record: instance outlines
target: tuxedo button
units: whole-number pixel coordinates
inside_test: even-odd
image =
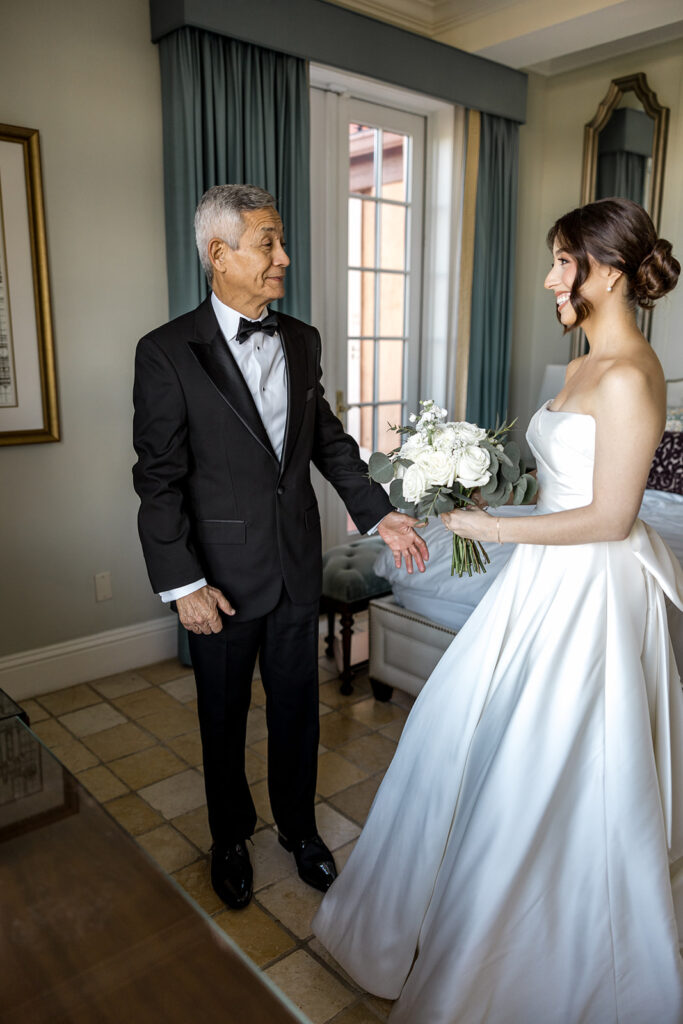
[[[285,490],[284,486],[279,486],[277,489],[277,493],[278,495],[282,495],[283,494]]]

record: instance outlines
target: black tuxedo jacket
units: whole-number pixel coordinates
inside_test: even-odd
[[[197,308],[143,337],[136,348],[134,443],[138,459],[133,471],[135,488],[140,498],[139,531],[150,579],[155,592],[178,588],[203,577],[223,591],[243,619],[259,617],[276,605],[283,582],[294,603],[316,601],[321,591],[321,540],[319,511],[309,475],[312,461],[337,490],[362,534],[393,508],[383,489],[369,480],[357,446],[330,409],[321,386],[320,337],[316,329],[285,314],[277,314],[287,371],[288,411],[282,459],[279,463],[246,383],[220,331],[209,298]]]

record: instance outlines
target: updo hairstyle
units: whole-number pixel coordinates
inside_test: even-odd
[[[581,287],[591,273],[590,255],[599,263],[610,266],[622,272],[626,281],[625,297],[630,306],[651,309],[655,301],[675,287],[680,273],[680,263],[672,254],[672,244],[664,239],[658,239],[651,218],[639,204],[625,198],[606,198],[573,210],[557,220],[548,233],[547,242],[551,252],[555,242],[577,261],[577,273],[570,292],[570,302],[576,314],[575,324],[565,328],[565,332],[581,324],[592,311],[592,304],[580,294]]]

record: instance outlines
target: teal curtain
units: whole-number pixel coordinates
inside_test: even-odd
[[[195,248],[193,218],[197,202],[207,187],[227,183],[249,183],[265,188],[274,195],[283,220],[292,266],[288,273],[287,294],[278,308],[304,320],[310,320],[310,227],[309,104],[307,64],[303,60],[193,28],[182,28],[162,38],[159,43],[162,91],[167,263],[171,318],[196,306],[209,291]]]
[[[496,419],[502,420],[507,415],[511,335],[512,327],[518,172],[518,123],[493,115],[482,114],[476,208],[468,382],[467,419],[487,428],[494,426]]]

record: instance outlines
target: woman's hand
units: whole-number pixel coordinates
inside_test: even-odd
[[[446,513],[442,513],[440,517],[447,529],[466,539],[470,539],[485,542],[498,541],[498,534],[495,517],[480,510],[471,507],[465,510],[457,509]]]

